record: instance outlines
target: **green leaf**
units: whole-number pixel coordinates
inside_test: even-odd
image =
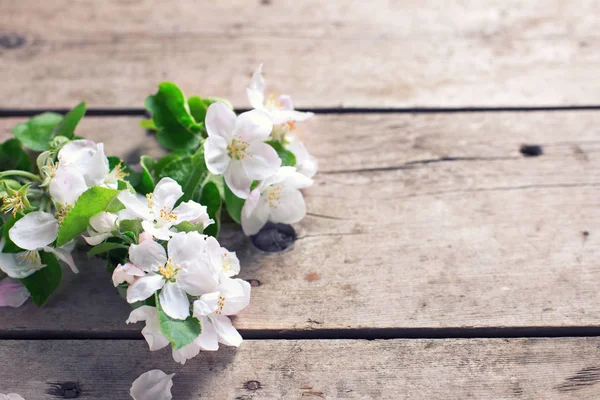
[[[158,313],[161,331],[165,337],[169,340],[172,345],[173,349],[177,350],[193,342],[201,333],[201,327],[199,321],[195,318],[191,316],[184,320],[173,319],[166,314],[161,307],[158,294],[155,295],[156,306]]]
[[[0,171],[17,169],[18,170],[33,172],[33,164],[27,154],[24,150],[21,143],[18,139],[10,139],[0,144]]]
[[[146,109],[152,113],[154,123],[158,131],[157,138],[160,144],[169,149],[194,149],[198,147],[202,137],[203,124],[197,123],[190,113],[187,104],[186,99],[183,93],[175,84],[168,82],[164,82],[159,85],[159,91],[154,95],[149,96],[145,102]]]
[[[154,179],[152,173],[154,165],[154,160],[150,157],[145,155],[140,158],[140,163],[142,167],[142,171],[139,180],[138,184],[134,186],[137,191],[145,195],[154,191],[155,185]]]
[[[2,249],[2,253],[17,253],[25,251],[19,247],[10,239],[9,232],[16,222],[24,216],[23,214],[18,214],[15,216],[10,216],[4,225],[3,230],[3,234],[5,241],[4,247]]]
[[[56,246],[60,247],[76,237],[87,229],[91,217],[102,211],[106,210],[119,191],[112,189],[95,186],[85,191],[78,199],[73,207],[68,213],[59,226],[57,243]]]
[[[184,221],[174,226],[174,228],[176,228],[178,232],[196,232],[203,233],[204,227],[202,223],[194,224],[188,221]]]
[[[204,155],[204,145],[198,149],[198,150],[191,158],[191,166],[192,170],[186,182],[182,187],[184,193],[179,202],[184,202],[192,199],[199,190],[206,179],[208,175],[208,170],[206,166]]]
[[[143,231],[143,227],[142,226],[141,221],[136,219],[137,220],[122,220],[119,224],[119,231],[122,233],[131,232],[137,237]]]
[[[139,126],[144,129],[149,130],[156,131],[157,129],[157,128],[153,120],[154,119],[145,119],[141,121],[140,120]]]
[[[245,205],[245,200],[238,197],[233,193],[225,182],[224,189],[224,194],[225,194],[224,198],[227,212],[236,223],[241,224],[241,213],[244,203]]]
[[[75,131],[76,127],[85,114],[86,112],[86,102],[81,102],[75,107],[67,113],[59,124],[54,128],[53,132],[53,136],[63,136],[68,138],[73,139],[75,135]]]
[[[215,222],[204,229],[204,234],[217,237],[220,229],[220,216],[222,205],[222,201],[218,186],[215,182],[210,181],[204,185],[200,199],[200,204],[206,206],[209,217],[213,219]]]
[[[87,253],[88,257],[91,257],[108,252],[115,249],[128,249],[129,247],[120,243],[109,242],[105,242],[91,248]]]
[[[159,177],[158,175],[159,180],[165,177],[169,177],[173,179],[182,186],[186,185],[188,179],[193,172],[192,156],[188,156],[181,158],[177,158],[170,162],[165,166],[161,170]]]
[[[281,166],[296,166],[296,158],[294,154],[290,151],[285,149],[282,144],[278,141],[269,141],[265,143],[270,145],[275,149],[279,156],[282,161]]]
[[[47,112],[33,117],[29,121],[17,124],[12,130],[13,135],[22,142],[24,146],[32,150],[39,151],[43,151],[49,149],[49,143],[54,136],[54,130],[59,123],[63,120],[63,116],[59,114],[50,112]]]
[[[62,269],[55,255],[44,252],[40,252],[41,262],[47,266],[27,277],[19,280],[28,290],[34,303],[38,306],[43,306],[47,301],[49,297],[60,285],[62,278]]]

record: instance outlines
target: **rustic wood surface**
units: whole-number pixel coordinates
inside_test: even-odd
[[[306,191],[309,214],[296,228],[299,238],[292,248],[274,255],[258,251],[236,226],[227,226],[222,235],[223,244],[238,252],[243,265],[241,277],[254,283],[252,304],[235,319],[236,327],[249,331],[415,328],[534,327],[600,326],[600,309],[597,297],[600,252],[597,229],[600,212],[597,202],[600,179],[598,164],[600,114],[593,111],[564,112],[320,115],[307,126],[304,137],[322,165],[315,186]],[[124,324],[130,308],[118,298],[101,264],[82,261],[85,271],[40,310],[31,304],[0,313],[0,332],[31,334],[42,331],[117,335],[123,331],[139,332],[139,327]],[[154,152],[152,143],[136,125],[139,118],[87,118],[81,132],[100,141],[124,157],[139,145]],[[523,142],[541,145],[545,154],[538,157],[524,157],[519,150]],[[2,119],[4,133],[16,120]],[[85,301],[93,291],[96,302]],[[131,132],[131,141],[122,139]],[[98,308],[96,300],[107,306]]]
[[[412,0],[394,1],[317,1],[243,0],[199,2],[191,0],[168,2],[153,0],[20,1],[0,0],[0,76],[4,77],[0,108],[69,107],[85,98],[94,107],[142,107],[144,98],[163,80],[175,80],[190,94],[229,97],[238,108],[247,106],[244,89],[255,66],[264,61],[270,90],[290,92],[301,107],[543,106],[596,104],[600,90],[599,26],[600,4],[595,0],[561,1],[478,0],[437,2]]]
[[[552,338],[544,339],[396,340],[379,341],[341,340],[311,341],[247,341],[239,349],[223,348],[215,353],[202,353],[183,367],[173,362],[168,351],[150,353],[143,341],[0,341],[1,360],[12,360],[0,367],[0,384],[5,390],[19,392],[28,400],[54,398],[46,393],[64,393],[64,389],[79,392],[82,399],[128,400],[130,383],[145,371],[157,368],[167,373],[175,373],[173,391],[174,399],[248,400],[253,399],[467,399],[597,399],[600,382],[600,340],[596,338]]]

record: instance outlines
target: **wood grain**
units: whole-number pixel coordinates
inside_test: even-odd
[[[189,94],[229,97],[237,107],[246,107],[245,89],[251,72],[263,61],[270,90],[292,94],[300,107],[397,107],[532,106],[597,104],[600,90],[599,45],[600,5],[596,0],[550,1],[489,0],[445,1],[443,7],[434,1],[304,1],[238,0],[214,2],[180,1],[174,4],[153,0],[68,1],[58,0],[44,2],[0,0],[0,76],[4,77],[0,108],[67,107],[86,99],[91,107],[142,107],[144,99],[163,80],[175,80]]]
[[[298,331],[371,328],[563,327],[568,326],[600,326],[600,309],[597,299],[600,252],[598,226],[600,114],[593,112],[398,114],[320,115],[301,133],[322,164],[315,186],[306,191],[309,215],[296,228],[299,238],[293,247],[281,253],[269,254],[259,251],[232,225],[223,230],[222,243],[239,254],[243,265],[241,277],[254,283],[251,306],[235,319],[236,326],[247,331]],[[82,273],[41,311],[30,305],[0,313],[0,330],[7,336],[35,331],[111,335],[140,330],[140,326],[124,325],[129,309],[117,297],[106,273],[90,262],[91,274]],[[111,118],[88,118],[87,132],[111,151],[122,151],[123,137],[101,127],[117,125]],[[525,158],[518,150],[523,143],[542,144],[544,155]],[[151,146],[140,130],[135,139]],[[119,122],[132,127],[136,124],[120,117]]]
[[[176,373],[172,392],[175,399],[298,399],[302,398],[359,399],[597,399],[600,388],[599,338],[557,338],[550,339],[393,340],[383,341],[316,340],[310,341],[245,341],[239,349],[223,348],[214,353],[202,353],[183,367],[173,362],[167,350],[150,353],[144,341],[0,341],[0,355],[3,361],[0,371],[0,391],[21,393],[28,400],[44,399],[61,388],[75,386],[67,382],[76,382],[83,398],[93,400],[129,400],[129,388],[134,379],[147,370],[160,369],[167,373]]]

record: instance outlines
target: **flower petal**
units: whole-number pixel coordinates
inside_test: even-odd
[[[244,157],[241,161],[246,172],[249,177],[254,180],[262,180],[276,173],[282,162],[274,148],[266,143],[260,142],[254,142],[247,148],[247,152],[252,156]]]
[[[50,194],[57,203],[63,205],[73,205],[81,194],[85,192],[88,188],[84,177],[80,171],[71,166],[60,166],[57,170],[55,176],[50,182],[49,189]]]
[[[246,91],[246,95],[247,93],[248,100],[252,108],[257,109],[261,109],[261,110],[265,109],[264,103],[265,99],[264,97],[264,93],[247,87]]]
[[[90,159],[84,165],[85,170],[83,172],[86,183],[89,187],[102,184],[109,173],[109,162],[104,152],[104,148],[102,142],[96,145],[96,150]]]
[[[187,318],[190,314],[190,309],[189,311],[190,304],[186,294],[175,282],[167,282],[162,289],[159,296],[161,306],[166,314],[171,318],[183,320]]]
[[[215,313],[218,309],[218,304],[220,293],[218,292],[213,292],[202,295],[199,300],[194,301],[193,306],[193,316],[199,319],[204,316],[207,316]]]
[[[171,389],[173,385],[172,378],[175,374],[168,375],[160,370],[152,370],[143,374],[134,381],[131,387],[130,392],[131,397],[135,400],[171,400],[172,398]]]
[[[147,342],[149,346],[150,351],[160,350],[170,344],[170,343],[162,333],[160,328],[160,324],[157,311],[155,307],[144,305],[132,311],[126,323],[135,323],[141,321],[145,321],[146,325],[142,330],[142,334]]]
[[[215,102],[208,107],[205,120],[205,124],[207,131],[209,137],[221,137],[228,143],[231,141],[236,123],[236,114],[224,104],[220,102]]]
[[[247,173],[244,169],[241,161],[237,160],[232,160],[224,174],[225,181],[228,186],[234,194],[238,197],[243,199],[247,198],[250,192],[250,187],[252,183],[252,179],[248,177]]]
[[[239,274],[240,268],[239,261],[235,252],[231,252],[221,246],[214,237],[208,237],[206,240],[206,251],[211,264],[216,271],[224,273],[228,278]]]
[[[145,276],[138,279],[128,288],[127,293],[127,300],[130,304],[139,301],[145,300],[154,294],[158,290],[162,288],[166,284],[162,276],[157,274],[151,274]]]
[[[132,244],[129,250],[129,257],[132,263],[146,272],[158,270],[158,266],[166,263],[167,259],[165,250],[160,244],[154,241],[144,241],[138,245]]]
[[[290,224],[295,223],[303,219],[306,214],[306,205],[302,193],[296,189],[283,192],[277,204],[270,209],[270,219],[272,222]]]
[[[127,190],[123,190],[117,197],[118,199],[126,208],[126,209],[132,216],[146,220],[150,220],[154,218],[153,217],[151,210],[146,202],[142,202],[138,197]]]
[[[228,151],[228,144],[226,140],[219,136],[210,136],[205,140],[204,154],[206,165],[209,171],[213,174],[219,175],[224,173],[228,166],[231,160]]]
[[[166,177],[160,180],[157,184],[152,195],[152,201],[155,208],[161,209],[165,208],[169,211],[171,211],[177,201],[183,194],[182,188],[176,181],[171,178]]]
[[[103,211],[90,218],[89,223],[94,230],[99,233],[107,233],[116,228],[117,215],[104,211]]]
[[[259,141],[265,141],[269,136],[273,128],[273,123],[268,113],[261,110],[255,110],[257,109],[245,112],[239,115],[237,119],[234,131],[234,135],[239,135],[244,140],[248,142]]]
[[[193,296],[198,296],[206,293],[215,291],[217,287],[219,279],[219,272],[207,264],[205,260],[196,260],[193,264],[189,263],[184,269],[179,272],[177,281],[181,289]]]
[[[241,336],[232,324],[230,320],[227,316],[223,315],[215,315],[210,317],[210,320],[217,334],[219,342],[229,346],[239,347],[243,340]]]
[[[214,222],[208,215],[206,206],[201,205],[198,203],[190,200],[184,203],[182,203],[173,210],[173,214],[177,216],[177,223],[180,223],[184,221],[188,221],[194,224],[203,223],[204,228]]]
[[[9,238],[19,247],[28,250],[35,250],[43,247],[55,241],[58,233],[58,222],[53,214],[40,211],[36,211],[26,215],[15,223],[13,227],[9,230]]]
[[[170,230],[171,226],[169,223],[165,224],[160,228],[156,228],[155,223],[148,221],[142,221],[142,226],[145,232],[156,238],[156,239],[168,241],[171,238],[172,234]]]
[[[216,351],[219,347],[218,336],[213,326],[208,317],[200,317],[201,329],[202,329],[201,333],[198,338],[195,339],[195,343],[203,350],[208,351]]]
[[[219,293],[224,299],[221,314],[226,315],[232,315],[236,314],[248,306],[250,299],[251,288],[249,283],[241,279],[235,279],[225,278],[219,286]]]
[[[146,276],[144,272],[133,264],[129,263],[123,265],[119,264],[115,269],[112,276],[113,285],[116,287],[121,283],[126,282],[129,284],[134,284],[136,277]]]
[[[206,236],[196,232],[181,232],[174,235],[167,245],[168,253],[174,264],[180,265],[184,268],[197,262],[202,254],[206,246],[205,240]]]
[[[173,348],[172,351],[172,356],[174,360],[182,365],[184,365],[188,359],[191,359],[198,355],[200,351],[200,347],[195,341],[177,350]]]
[[[250,236],[258,233],[267,222],[269,218],[270,208],[268,203],[264,196],[261,196],[259,189],[255,189],[251,194],[242,208],[241,219],[242,228],[246,236]]]
[[[29,297],[29,293],[25,286],[19,282],[9,278],[0,281],[0,307],[19,307],[24,304]]]
[[[74,261],[72,254],[74,247],[75,241],[73,241],[61,247],[57,248],[48,247],[48,246],[43,247],[43,251],[49,252],[55,254],[57,258],[65,263],[69,266],[73,273],[80,273]]]
[[[10,278],[21,279],[28,277],[46,266],[38,262],[31,263],[25,262],[18,262],[17,257],[26,255],[23,253],[16,254],[12,253],[0,253],[0,270],[7,274]],[[4,242],[4,238],[1,243],[3,248]]]
[[[253,73],[249,87],[249,89],[257,91],[261,93],[264,93],[265,87],[265,83],[264,78],[262,72],[263,64],[261,63]]]

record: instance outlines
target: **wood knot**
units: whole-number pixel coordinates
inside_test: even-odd
[[[268,252],[277,252],[282,251],[292,245],[297,238],[296,232],[291,225],[283,224],[277,224],[269,223],[260,231],[256,235],[252,236],[252,242],[254,246],[263,251]]]
[[[51,388],[47,392],[47,394],[54,396],[65,398],[78,398],[82,394],[82,390],[78,382],[57,382],[55,383],[51,383]]]
[[[250,279],[247,281],[251,286],[252,287],[257,287],[262,285],[261,281],[259,280],[254,279]]]
[[[0,35],[0,47],[7,49],[16,49],[21,47],[24,45],[26,41],[24,37],[19,35],[13,34],[9,34],[7,35]]]
[[[535,157],[539,156],[543,154],[543,150],[542,146],[538,145],[531,145],[523,144],[520,148],[520,153],[526,157]]]
[[[261,387],[261,383],[258,381],[253,380],[245,383],[244,387],[248,390],[254,391],[260,389]]]

